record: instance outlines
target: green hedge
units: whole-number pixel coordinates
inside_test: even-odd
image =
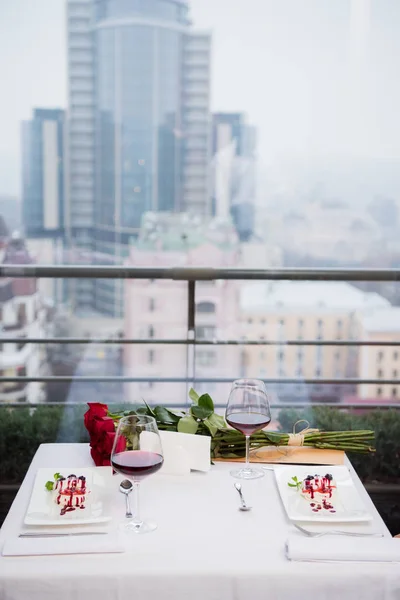
[[[22,408],[11,409],[4,407],[0,407],[0,484],[20,483],[23,479],[31,461],[37,449],[41,443],[65,442],[85,442],[89,440],[83,424],[83,417],[86,407],[53,407],[44,405],[36,409]]]
[[[291,431],[295,422],[300,419],[305,419],[309,422],[311,427],[315,427],[326,431],[334,431],[364,429],[372,429],[375,433],[375,442],[376,452],[369,455],[361,455],[349,453],[349,457],[361,479],[366,482],[400,483],[400,411],[393,409],[388,410],[380,409],[365,411],[347,411],[323,407],[317,407],[304,410],[297,410],[293,409],[280,411],[278,418],[282,431]]]

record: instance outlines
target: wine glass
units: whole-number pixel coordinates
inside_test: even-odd
[[[252,479],[259,478],[264,476],[264,472],[260,469],[251,468],[249,457],[250,436],[257,431],[261,430],[269,424],[271,420],[271,416],[269,402],[266,389],[263,381],[254,379],[240,379],[233,382],[226,410],[226,421],[230,426],[244,434],[246,439],[246,463],[244,467],[231,471],[231,475],[240,479]]]
[[[139,509],[139,487],[142,479],[158,471],[163,463],[163,451],[156,421],[153,417],[141,415],[130,415],[120,419],[117,430],[111,454],[111,465],[116,472],[128,478],[133,482],[134,516],[124,527],[125,530],[140,534],[151,532],[158,526],[152,522],[145,522],[140,518]]]

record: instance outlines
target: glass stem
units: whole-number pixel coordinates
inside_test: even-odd
[[[135,481],[133,483],[133,488],[132,492],[133,498],[133,520],[132,520],[135,525],[140,525],[142,522],[139,512],[139,493],[140,483]]]
[[[250,448],[250,436],[246,435],[245,437],[246,441],[246,458],[245,467],[246,469],[250,469],[250,458],[249,454]]]

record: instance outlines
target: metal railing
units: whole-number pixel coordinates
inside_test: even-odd
[[[350,339],[322,340],[261,340],[212,340],[196,339],[196,282],[221,280],[254,281],[260,280],[289,281],[400,282],[400,269],[383,269],[289,268],[260,270],[239,269],[176,267],[168,268],[158,267],[86,266],[52,265],[48,266],[30,265],[0,265],[0,278],[99,279],[126,279],[186,281],[188,289],[187,302],[187,334],[185,339],[88,338],[81,337],[67,338],[24,338],[24,344],[55,344],[76,345],[88,343],[110,345],[150,344],[155,345],[183,345],[187,347],[186,362],[186,377],[173,377],[91,376],[64,375],[60,376],[14,377],[0,377],[0,384],[9,382],[30,383],[75,382],[88,383],[92,382],[105,383],[119,382],[124,383],[158,382],[163,383],[229,383],[238,376],[233,373],[231,378],[223,377],[197,377],[192,350],[197,346],[325,346],[352,347],[371,346],[394,347],[400,346],[400,341],[374,341]],[[268,384],[323,385],[357,385],[361,384],[400,385],[399,379],[349,378],[268,378],[263,380]],[[2,337],[0,341],[4,344],[21,342],[21,338],[11,337]],[[302,403],[295,401],[291,403],[279,403],[279,407],[292,406],[301,407]],[[367,407],[372,408],[370,404],[357,403],[353,406],[357,408]],[[387,403],[391,407],[400,407],[398,403]],[[323,406],[329,406],[330,402],[322,402]],[[385,402],[378,406],[386,407]]]

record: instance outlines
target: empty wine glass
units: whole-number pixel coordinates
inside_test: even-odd
[[[249,456],[250,436],[257,431],[261,430],[269,424],[271,420],[270,408],[266,389],[263,381],[252,379],[240,379],[233,382],[226,410],[226,421],[230,426],[244,434],[246,439],[246,463],[244,467],[231,471],[231,475],[240,479],[252,479],[259,478],[264,476],[264,472],[260,469],[251,468]]]
[[[140,534],[151,532],[158,526],[152,522],[145,522],[140,518],[139,509],[139,487],[142,479],[158,471],[163,463],[163,451],[156,421],[153,417],[140,415],[131,415],[120,419],[115,438],[111,455],[111,464],[114,470],[124,476],[129,478],[133,483],[134,513],[133,519],[123,526],[125,530]]]

